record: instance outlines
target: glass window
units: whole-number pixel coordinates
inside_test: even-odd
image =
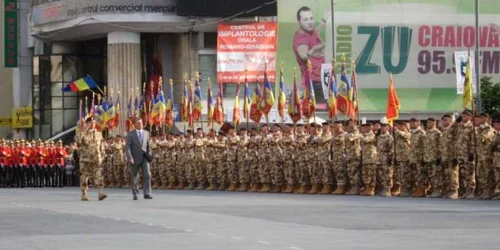
[[[51,113],[52,113],[50,109],[47,109],[42,111],[42,119],[41,119],[43,124],[50,124],[51,122]]]
[[[60,90],[63,88],[63,83],[59,82],[53,82],[51,85],[51,96],[62,96],[63,94],[64,93]]]
[[[216,75],[216,68],[217,66],[216,55],[199,55],[199,70],[200,78],[202,79],[201,84],[201,90],[205,97],[207,95],[208,87],[208,78],[210,77],[212,84],[212,91],[213,95],[216,95],[218,87]]]
[[[63,67],[62,56],[58,55],[56,56],[50,56],[51,64],[51,69],[50,78],[52,82],[62,82],[62,69]]]
[[[64,109],[74,109],[78,108],[78,102],[77,97],[64,97]]]
[[[50,135],[54,135],[63,131],[63,110],[53,110],[52,113],[52,124],[51,122],[52,127],[51,132],[53,133]]]
[[[42,127],[41,131],[41,135],[40,133],[39,138],[47,138],[51,137],[51,125],[49,124],[44,124],[40,126]]]
[[[205,32],[203,35],[203,47],[206,48],[216,48],[217,42],[217,33],[215,32]]]
[[[77,57],[75,56],[64,56],[63,59],[63,82],[70,82],[77,79]]]
[[[39,108],[40,106],[40,86],[37,84],[33,84],[33,93],[32,91],[33,96],[33,100],[32,100],[34,108]]]
[[[33,134],[32,138],[40,138],[40,125],[34,125],[33,128]]]
[[[38,110],[34,110],[33,113],[33,121],[34,119],[33,123],[36,124],[40,124],[40,111]]]
[[[79,115],[79,110],[75,109],[68,109],[64,110],[64,128],[65,130],[70,128],[76,125],[78,121]]]
[[[52,109],[62,109],[63,107],[63,98],[61,97],[52,97],[51,103],[52,107]]]

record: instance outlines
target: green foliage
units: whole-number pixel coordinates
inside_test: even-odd
[[[492,117],[500,117],[500,83],[493,83],[490,77],[485,76],[481,78],[481,95],[483,112],[489,113]]]

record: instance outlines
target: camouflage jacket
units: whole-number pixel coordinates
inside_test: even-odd
[[[408,162],[410,157],[410,153],[411,147],[410,148],[411,137],[411,133],[406,131],[395,130],[395,138],[394,138],[396,146],[395,147],[395,160],[398,162]]]
[[[466,122],[468,123],[463,123],[458,125],[457,127],[457,131],[456,133],[457,135],[455,143],[456,147],[456,154],[458,158],[463,159],[467,159],[469,154],[474,154],[474,143],[473,141],[474,137],[474,133],[475,133],[473,124],[470,122]]]
[[[343,159],[345,153],[346,145],[346,135],[343,131],[339,133],[333,133],[331,147],[332,145],[332,155],[331,157],[333,162],[341,162]]]
[[[380,134],[377,138],[377,164],[385,165],[392,161],[394,154],[394,150],[393,137],[387,132],[388,133]]]
[[[424,162],[429,163],[435,163],[436,161],[440,156],[439,151],[441,136],[441,132],[436,128],[428,130],[427,130],[425,135],[424,142]]]
[[[345,143],[345,152],[347,160],[357,159],[359,160],[361,156],[361,147],[360,136],[361,138],[359,131],[356,129],[355,131],[347,133]]]
[[[450,127],[442,128],[441,133],[441,138],[439,142],[439,156],[443,162],[449,161],[455,158],[455,140],[454,142],[455,134],[455,126],[448,126]]]
[[[102,135],[100,131],[95,130],[87,130],[83,131],[77,135],[75,141],[79,144],[80,162],[92,163],[96,163],[99,165],[101,165],[104,159],[105,149],[105,143]]]
[[[365,164],[376,164],[377,162],[377,140],[376,135],[372,132],[367,132],[369,133],[364,133],[360,135],[360,139],[363,156],[362,159],[362,163]]]
[[[420,164],[423,162],[424,158],[424,149],[425,131],[420,128],[416,129],[412,129],[411,136],[410,141],[411,139],[410,148],[411,146],[410,153],[410,163],[415,164]]]
[[[477,128],[478,132],[477,137],[477,156],[479,161],[485,161],[492,160],[492,156],[491,152],[493,142],[495,135],[495,131],[489,124],[485,124],[483,125],[482,125]]]

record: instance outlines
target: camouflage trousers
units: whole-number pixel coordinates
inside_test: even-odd
[[[448,192],[454,192],[458,191],[459,187],[459,167],[454,165],[450,160],[446,160],[444,161],[443,162],[443,190],[447,191]]]
[[[492,162],[491,160],[478,160],[477,173],[477,187],[482,190],[485,190],[489,188],[489,181],[493,171]]]
[[[175,167],[175,174],[179,182],[186,182],[186,165],[184,160],[183,159],[177,161]]]
[[[216,167],[217,171],[217,177],[218,183],[222,186],[228,185],[229,181],[227,167],[227,165],[230,163],[223,161],[218,161]]]
[[[424,165],[428,172],[428,177],[431,185],[434,191],[441,191],[443,187],[443,168],[441,165],[437,165],[434,163],[430,162],[426,162]]]
[[[250,182],[254,185],[260,184],[259,169],[259,160],[255,157],[251,158],[250,157],[248,163],[249,167],[249,174]]]
[[[169,168],[170,162],[168,163],[164,161],[159,162],[160,167],[161,165],[160,172],[160,176],[161,182],[164,186],[165,185],[168,183],[170,183],[169,176],[169,172],[166,170]]]
[[[475,174],[475,164],[476,163],[467,161],[467,159],[459,159],[459,171],[463,173],[462,183],[464,188],[469,189],[475,190],[476,185]]]
[[[206,163],[206,174],[207,180],[210,185],[215,185],[217,182],[217,169],[216,167],[217,161],[211,160]]]
[[[124,175],[123,171],[124,165],[122,164],[118,165],[114,165],[113,168],[113,179],[115,184],[119,186],[122,186],[123,184]]]
[[[277,164],[277,162],[271,161],[261,161],[261,163],[259,169],[259,174],[260,180],[262,184],[271,184],[270,174],[271,170],[274,166],[274,164]]]
[[[283,166],[284,177],[287,185],[295,185],[296,183],[296,176],[297,176],[294,161],[290,158],[288,159],[290,160],[285,160]]]
[[[247,161],[238,162],[238,170],[239,182],[242,183],[250,183],[250,160],[245,160]]]
[[[272,185],[276,185],[279,186],[283,185],[284,176],[283,167],[283,163],[279,161],[275,161],[271,163],[270,176]]]
[[[360,163],[359,158],[348,158],[347,161],[346,167],[347,173],[348,182],[351,187],[359,187],[360,185],[360,179],[359,181],[360,175]]]
[[[229,161],[228,159],[228,163],[226,166],[229,183],[238,183],[238,166],[239,162],[234,160],[233,161]]]
[[[413,187],[417,185],[418,173],[418,171],[422,169],[421,164],[410,163],[405,167],[403,167],[402,172],[402,184],[403,188],[409,190],[409,191],[413,191]]]
[[[332,163],[332,168],[334,176],[334,181],[338,187],[345,187],[346,185],[346,167],[342,159],[334,159]]]
[[[130,185],[131,181],[131,177],[130,175],[129,168],[128,164],[123,164],[125,165],[121,165],[121,170],[123,177],[122,186],[126,186]]]
[[[169,161],[165,163],[165,167],[164,171],[163,171],[166,176],[164,177],[166,178],[165,180],[169,183],[174,183],[177,181],[176,170],[176,163],[173,161]]]
[[[105,185],[109,185],[114,181],[113,176],[113,165],[112,165],[108,163],[104,163],[106,164],[102,164],[102,172],[103,180]]]
[[[494,176],[495,190],[495,194],[496,194],[500,193],[500,153],[495,152],[494,155],[493,162]]]
[[[206,164],[205,160],[201,159],[196,159],[195,163],[195,171],[196,181],[199,183],[205,183],[207,182],[206,173]]]
[[[310,183],[309,167],[308,165],[314,163],[310,163],[306,161],[299,160],[295,162],[295,166],[297,177],[298,180],[301,185],[309,185],[311,182]]]
[[[381,184],[381,188],[390,190],[393,186],[393,167],[392,165],[384,164],[381,164],[377,165],[377,181]]]
[[[376,178],[377,168],[376,164],[366,163],[367,164],[363,164],[362,175],[362,180],[365,186],[366,185],[374,188],[376,184]]]
[[[160,186],[161,184],[161,174],[160,176],[161,171],[161,167],[159,163],[159,159],[158,158],[154,158],[150,165],[151,173],[151,183],[153,187],[155,185]]]
[[[193,159],[192,157],[190,161],[185,162],[186,174],[186,178],[188,183],[195,183],[196,181],[196,164]]]
[[[306,164],[308,164],[308,170],[311,181],[311,184],[321,184],[323,181],[324,165],[329,163],[327,162],[329,161],[311,161],[311,162]]]
[[[81,190],[87,190],[88,188],[88,183],[89,179],[93,181],[94,185],[98,188],[103,188],[104,186],[104,182],[102,174],[103,170],[103,168],[94,163],[86,162],[80,162],[80,186]]]
[[[408,168],[409,162],[407,161],[396,161],[398,162],[394,165],[393,178],[393,185],[396,186],[401,187],[402,184],[403,170],[404,169]]]

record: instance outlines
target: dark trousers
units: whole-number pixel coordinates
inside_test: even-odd
[[[54,185],[54,186],[59,187],[63,187],[64,183],[64,166],[58,165],[57,165],[53,167]]]
[[[45,179],[45,186],[48,187],[54,187],[54,167],[52,165],[48,165],[46,166]]]
[[[36,168],[36,173],[38,181],[39,187],[44,187],[45,185],[45,175],[46,169],[45,167],[41,165],[37,165]]]

